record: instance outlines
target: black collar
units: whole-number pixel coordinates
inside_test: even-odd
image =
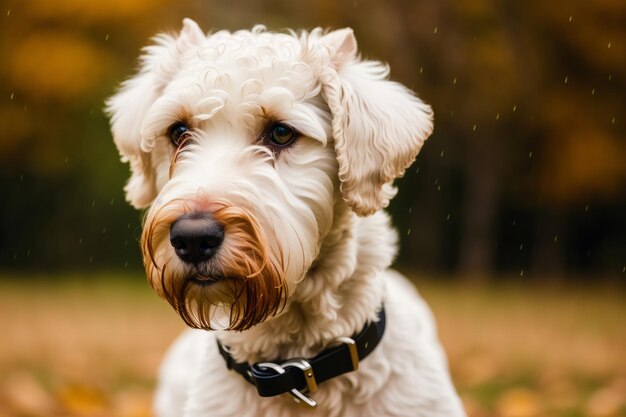
[[[228,348],[217,341],[220,354],[225,360],[228,368],[235,371],[256,387],[260,396],[269,397],[289,392],[297,402],[309,407],[316,407],[315,401],[304,394],[308,392],[316,392],[318,384],[338,376],[358,369],[359,362],[368,356],[375,348],[382,338],[385,328],[385,307],[381,307],[377,321],[368,323],[359,333],[350,337],[341,337],[336,339],[337,345],[327,349],[312,358],[302,358],[282,359],[271,362],[261,362],[250,365],[246,362],[236,362],[231,355]]]

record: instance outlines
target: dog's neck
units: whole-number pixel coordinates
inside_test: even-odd
[[[317,258],[290,298],[284,311],[277,317],[243,332],[219,332],[218,337],[222,343],[228,345],[235,360],[250,363],[300,357],[311,357],[323,350],[337,337],[353,335],[362,329],[368,321],[376,320],[384,292],[381,272],[388,268],[396,252],[396,234],[390,226],[388,216],[383,211],[366,218],[358,217],[342,203],[335,208],[332,227],[322,244]]]

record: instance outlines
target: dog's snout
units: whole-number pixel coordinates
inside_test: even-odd
[[[170,229],[170,242],[174,249],[176,254],[182,261],[192,264],[198,264],[209,259],[214,255],[224,239],[224,229],[209,213],[191,213],[179,217],[172,225]]]

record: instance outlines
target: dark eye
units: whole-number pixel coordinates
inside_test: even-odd
[[[190,131],[189,127],[185,123],[181,122],[178,122],[171,125],[168,129],[168,135],[171,141],[176,147],[180,146],[184,138],[186,133]]]
[[[269,134],[269,140],[274,144],[280,146],[284,146],[288,145],[295,140],[298,136],[293,128],[288,125],[281,123],[275,123],[270,127]]]

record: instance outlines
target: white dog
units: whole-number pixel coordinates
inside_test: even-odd
[[[411,284],[389,267],[395,255],[397,238],[383,209],[396,192],[392,183],[411,164],[432,129],[432,110],[402,85],[387,80],[388,68],[379,62],[359,59],[355,37],[350,29],[282,34],[256,27],[251,31],[204,33],[195,22],[185,18],[180,34],[159,36],[144,50],[138,75],[125,82],[108,103],[114,139],[124,161],[130,162],[132,175],[125,189],[129,201],[138,208],[148,207],[141,240],[148,281],[194,330],[189,330],[174,344],[163,365],[156,397],[156,411],[160,417],[279,416],[464,416],[464,411],[452,385],[431,314]]]

